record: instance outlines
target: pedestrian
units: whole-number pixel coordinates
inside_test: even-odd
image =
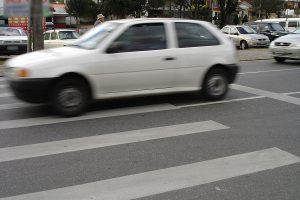
[[[105,20],[105,16],[102,14],[98,14],[97,16],[97,20],[95,21],[94,26],[98,26],[96,25],[103,23]]]

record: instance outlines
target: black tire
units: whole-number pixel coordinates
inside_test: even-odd
[[[228,75],[226,71],[220,68],[215,68],[211,70],[210,70],[206,76],[202,85],[202,93],[205,99],[213,101],[224,99],[228,91]]]
[[[79,79],[73,78],[68,78],[60,80],[59,81],[53,88],[51,94],[51,104],[53,108],[56,112],[58,114],[65,117],[72,117],[77,116],[83,113],[85,110],[87,106],[89,100],[88,89],[85,83]]]
[[[248,49],[248,43],[245,41],[241,41],[240,44],[240,49],[244,50],[247,49]]]
[[[286,58],[278,57],[274,57],[274,58],[277,62],[282,63],[286,60]]]

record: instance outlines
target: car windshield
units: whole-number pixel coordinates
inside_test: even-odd
[[[117,28],[120,24],[121,23],[106,22],[102,24],[97,26],[86,33],[75,42],[72,46],[75,46],[81,48],[90,49],[94,49],[112,32],[117,29]]]
[[[244,27],[237,27],[237,31],[238,30],[240,34],[256,34],[256,31],[255,31],[251,28],[247,26],[242,26]]]
[[[296,29],[293,33],[295,33],[300,34],[300,28]]]
[[[26,36],[26,34],[22,29],[12,28],[0,28],[0,36]]]
[[[75,31],[59,31],[59,37],[61,40],[72,39],[78,39],[80,37],[79,33],[78,33]]]
[[[278,23],[271,23],[270,25],[272,29],[272,31],[285,31],[285,29]]]

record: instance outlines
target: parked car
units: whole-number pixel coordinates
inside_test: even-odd
[[[278,62],[283,62],[287,59],[300,60],[300,34],[288,34],[290,35],[283,36],[273,41],[270,46],[270,49],[272,53],[274,59]]]
[[[78,39],[72,46],[34,52],[10,59],[5,65],[5,74],[14,93],[19,99],[34,103],[50,103],[57,112],[64,116],[76,116],[83,112],[92,99],[103,99],[130,96],[195,91],[201,90],[204,97],[209,100],[219,100],[224,98],[228,90],[228,85],[234,81],[238,71],[238,61],[236,49],[232,42],[227,38],[214,26],[207,22],[192,20],[168,19],[128,19],[106,22],[94,28]]]
[[[53,48],[71,45],[74,41],[80,37],[79,33],[74,30],[68,29],[52,29],[54,30],[49,30],[44,33],[44,45],[45,49],[49,48]]]
[[[296,29],[300,27],[300,18],[275,18],[273,19],[265,19],[255,21],[257,22],[277,22],[288,31],[291,32],[295,31]]]
[[[284,29],[278,22],[249,22],[244,24],[249,26],[257,32],[257,33],[266,35],[267,36],[268,36],[270,41],[272,41],[277,38],[287,34],[290,33]]]
[[[241,48],[242,49],[246,49],[249,47],[266,47],[269,45],[270,41],[268,37],[264,35],[260,34],[257,34],[253,29],[248,26],[241,25],[243,26],[238,25],[236,26],[232,25],[230,26],[226,26],[221,29],[222,32],[235,43],[236,46]]]
[[[25,53],[27,52],[27,36],[25,32],[22,28],[12,27],[0,27],[0,55],[15,55]]]

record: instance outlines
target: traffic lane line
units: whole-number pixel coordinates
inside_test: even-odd
[[[280,167],[286,166],[300,162],[300,158],[294,155],[276,148],[271,148],[258,151],[230,156],[211,160],[173,167],[126,176],[105,180],[84,184],[44,191],[3,198],[0,199],[5,200],[38,200],[42,199],[47,200],[59,199],[70,200],[95,199],[108,200],[112,199],[116,200],[120,199],[125,200],[140,198],[196,186],[236,177],[255,173]]]

